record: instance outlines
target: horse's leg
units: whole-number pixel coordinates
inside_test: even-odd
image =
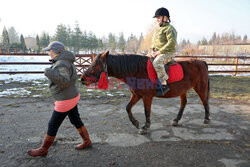
[[[177,117],[173,120],[173,124],[171,125],[175,126],[178,126],[178,122],[181,118],[183,114],[185,106],[186,106],[187,102],[186,93],[185,93],[181,95],[180,98],[180,107]]]
[[[153,97],[144,96],[143,98],[142,96],[144,107],[146,119],[145,125],[140,129],[139,134],[143,134],[141,135],[147,134],[147,128],[149,128],[151,123],[150,121],[151,109],[151,108]]]
[[[142,97],[138,96],[131,92],[130,102],[127,104],[126,109],[127,112],[130,120],[135,127],[139,129],[139,123],[134,117],[132,113],[132,108],[141,98]]]
[[[201,86],[203,84],[199,84],[201,85],[196,87],[194,87],[195,92],[196,91],[200,98],[205,109],[205,113],[204,124],[208,124],[209,122],[209,118],[210,114],[209,109],[209,90],[208,85],[205,85]]]

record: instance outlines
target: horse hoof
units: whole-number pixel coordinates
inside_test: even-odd
[[[209,119],[204,119],[204,124],[209,124]]]
[[[133,123],[134,126],[138,129],[139,129],[139,121],[135,120]]]
[[[172,126],[178,126],[178,121],[173,121]]]
[[[141,135],[143,135],[147,134],[147,130],[145,129],[140,129],[138,133]]]

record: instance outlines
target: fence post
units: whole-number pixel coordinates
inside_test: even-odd
[[[235,69],[236,73],[235,71],[235,77],[237,75],[238,67],[238,62],[239,58],[237,56],[236,60],[236,64]]]

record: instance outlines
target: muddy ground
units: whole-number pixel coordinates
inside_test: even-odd
[[[76,130],[71,124],[68,118],[65,120],[59,130],[57,137],[46,158],[40,157],[32,158],[27,153],[27,149],[39,147],[46,133],[48,121],[51,115],[53,108],[53,99],[48,95],[46,96],[47,89],[42,91],[46,92],[41,97],[21,96],[15,95],[0,97],[0,166],[84,166],[89,167],[121,166],[137,167],[150,166],[159,167],[192,166],[225,167],[238,166],[245,167],[250,166],[250,106],[248,101],[242,101],[227,99],[222,99],[218,96],[210,98],[211,123],[207,125],[203,124],[204,110],[197,96],[189,95],[188,102],[182,119],[178,127],[171,126],[172,120],[176,117],[179,106],[179,98],[165,99],[155,98],[152,106],[151,127],[147,135],[139,135],[138,130],[131,124],[125,111],[125,107],[129,99],[128,92],[119,90],[110,90],[105,93],[95,90],[83,90],[81,99],[79,103],[79,112],[89,132],[91,139],[94,144],[92,148],[79,151],[74,149],[74,146],[82,141]],[[133,109],[134,116],[138,119],[142,127],[145,120],[143,105],[140,101]],[[1,89],[11,89],[18,86],[7,84],[3,84]],[[216,88],[212,87],[212,93]]]

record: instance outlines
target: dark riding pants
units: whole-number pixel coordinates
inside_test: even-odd
[[[77,105],[74,108],[66,112],[58,112],[54,110],[52,114],[51,118],[48,124],[48,128],[47,133],[49,136],[56,136],[58,130],[61,124],[67,115],[69,117],[70,121],[76,128],[80,128],[84,125],[80,118]]]

